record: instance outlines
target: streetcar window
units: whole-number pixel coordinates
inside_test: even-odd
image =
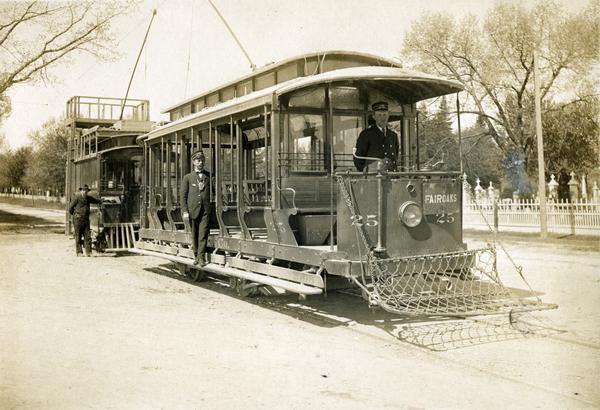
[[[292,171],[325,171],[324,154],[324,121],[322,115],[306,114],[288,114],[288,121],[286,129],[286,136],[287,148],[284,152],[288,168]]]
[[[268,164],[271,159],[266,157],[270,155],[270,151],[265,146],[265,128],[261,126],[243,131],[245,143],[244,150],[248,153],[246,154],[247,168],[247,178],[252,179],[263,179],[267,175],[268,169]]]
[[[233,86],[221,90],[221,100],[223,101],[227,101],[233,99],[235,96],[235,87]]]
[[[263,147],[258,147],[258,148],[251,150],[251,156],[250,160],[251,166],[249,178],[252,179],[261,179],[265,178],[268,171],[267,164],[268,165],[267,156],[270,156],[270,149]]]
[[[208,107],[216,105],[219,101],[219,92],[208,95],[206,98],[206,106],[208,106]]]
[[[236,177],[236,165],[237,151],[235,142],[232,149],[232,137],[229,133],[229,124],[219,128],[221,143],[220,151],[221,165],[221,169],[223,181],[235,181]]]
[[[266,88],[275,84],[275,72],[271,72],[266,74],[256,77],[255,82],[255,86],[256,90],[260,90]]]
[[[200,99],[193,104],[195,104],[195,108],[194,112],[198,112],[205,108],[205,103],[204,99]]]
[[[277,82],[280,83],[290,80],[299,76],[298,66],[295,62],[286,65],[281,68],[277,70],[276,74]]]
[[[184,117],[190,115],[192,112],[192,106],[191,104],[187,104],[181,108],[181,117]]]
[[[252,81],[250,80],[245,82],[241,83],[236,86],[236,97],[238,97],[246,95],[254,91],[252,85]]]
[[[360,94],[359,90],[355,87],[345,86],[340,86],[336,87],[331,87],[331,97],[334,110],[335,109],[343,109],[362,110],[363,106],[360,101]]]
[[[325,89],[321,87],[315,88],[297,91],[292,94],[289,99],[288,103],[288,107],[293,108],[299,107],[306,108],[325,108]]]
[[[354,146],[355,147],[358,136],[364,127],[363,122],[363,117],[356,115],[333,115],[333,122],[334,162],[335,168],[354,168],[352,154]]]
[[[344,68],[364,66],[364,62],[358,61],[354,61],[344,58],[329,57],[322,61],[322,72],[331,71]]]

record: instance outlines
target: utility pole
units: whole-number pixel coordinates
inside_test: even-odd
[[[543,142],[541,110],[540,91],[540,83],[538,61],[538,57],[537,44],[535,44],[533,52],[534,83],[535,97],[535,109],[536,131],[537,142],[538,162],[538,193],[540,204],[540,233],[541,238],[548,238],[547,219],[547,211],[545,181],[544,151]]]

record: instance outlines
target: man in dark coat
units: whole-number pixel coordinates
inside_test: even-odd
[[[385,100],[372,104],[373,116],[375,123],[371,126],[361,132],[357,140],[356,145],[355,155],[361,157],[368,157],[381,158],[385,160],[387,170],[396,171],[399,149],[398,137],[395,132],[387,127],[389,117],[388,104]],[[354,157],[354,164],[360,172],[372,162]]]
[[[207,240],[209,231],[209,219],[211,206],[210,199],[210,174],[204,169],[205,157],[203,151],[197,151],[192,154],[192,159],[194,170],[183,177],[181,185],[180,196],[180,201],[183,219],[188,218],[191,226],[193,239],[192,244],[195,257],[195,264],[200,267],[206,264],[205,256]]]
[[[81,239],[83,236],[83,243],[85,248],[86,256],[91,256],[90,223],[89,217],[90,213],[90,203],[102,204],[100,200],[88,195],[89,189],[88,185],[79,188],[79,192],[72,200],[69,207],[69,212],[73,217],[76,256],[82,256]]]

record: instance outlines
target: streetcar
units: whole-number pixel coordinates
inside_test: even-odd
[[[141,205],[140,200],[141,191],[143,150],[136,142],[137,137],[151,130],[152,124],[149,120],[149,102],[145,100],[82,96],[74,96],[68,100],[66,110],[66,124],[70,132],[68,140],[66,174],[66,197],[70,198],[77,192],[78,188],[86,184],[90,187],[92,195],[102,198],[102,206],[92,205],[90,211],[90,224],[93,246],[97,252],[114,251],[124,251],[134,246],[139,226]],[[70,231],[71,218],[67,210],[66,217],[66,234]]]
[[[417,102],[462,92],[461,83],[405,69],[393,60],[358,52],[330,51],[306,54],[263,67],[246,76],[166,108],[171,122],[138,137],[143,153],[142,208],[139,237],[132,252],[164,258],[175,263],[195,281],[209,273],[227,277],[237,293],[244,294],[261,287],[272,287],[305,297],[339,289],[353,289],[371,304],[395,313],[463,316],[545,308],[541,301],[515,297],[497,274],[495,248],[467,249],[462,237],[462,180],[460,170],[443,170],[439,163],[420,154]],[[206,153],[206,169],[211,173],[210,195],[213,206],[207,252],[208,264],[200,269],[195,267],[189,222],[183,219],[178,196],[182,177],[192,169],[191,152],[201,149]],[[354,166],[354,148],[360,132],[372,122],[371,103],[387,101],[390,115],[388,125],[399,137],[399,166],[390,171],[383,160],[363,157],[374,165],[360,173]]]

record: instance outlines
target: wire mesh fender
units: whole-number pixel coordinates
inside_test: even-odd
[[[361,264],[362,275],[360,279],[353,277],[357,285],[361,288],[372,305],[377,305],[390,312],[404,314],[462,316],[501,314],[522,311],[553,309],[557,305],[545,304],[531,290],[522,273],[520,267],[515,266],[520,277],[530,290],[531,297],[518,297],[501,282],[497,268],[495,247],[416,256],[381,258],[373,250],[372,244],[363,225],[355,225],[358,240],[370,251],[366,256],[367,269]],[[354,220],[359,213],[348,174],[337,174],[340,193]]]
[[[498,314],[523,311],[550,309],[557,306],[545,304],[536,296],[522,298],[517,296],[501,282],[497,269],[495,248],[479,249],[423,256],[390,258],[382,259],[370,254],[368,258],[367,274],[361,287],[366,291],[371,303],[393,313],[462,316]]]

